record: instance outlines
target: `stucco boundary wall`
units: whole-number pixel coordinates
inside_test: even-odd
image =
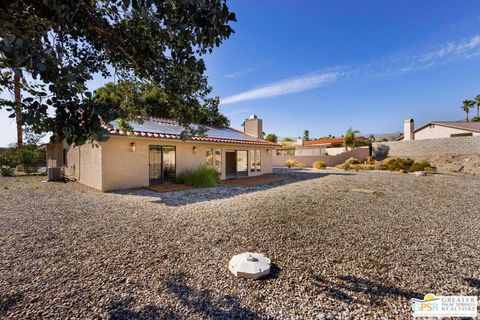
[[[374,148],[380,145],[386,145],[390,148],[389,151],[388,156],[395,157],[435,156],[446,155],[465,155],[480,154],[480,136],[470,136],[468,137],[460,137],[418,140],[379,142],[373,143]]]
[[[323,161],[329,166],[334,166],[340,164],[344,162],[351,157],[355,158],[362,162],[366,160],[369,155],[369,147],[361,147],[333,156],[329,155],[319,156],[304,156],[282,155],[273,155],[273,167],[286,167],[286,161],[290,159],[294,160],[299,163],[301,163],[307,167],[311,167],[315,161]]]

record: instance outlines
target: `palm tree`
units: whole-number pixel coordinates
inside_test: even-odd
[[[461,107],[466,114],[466,120],[468,123],[469,119],[469,111],[471,107],[472,109],[475,104],[475,101],[471,100],[464,100],[463,102],[463,106]]]
[[[344,142],[345,150],[348,151],[348,147],[352,148],[354,145],[355,138],[355,134],[359,133],[359,131],[358,130],[354,130],[351,128],[349,128],[344,136]]]
[[[476,116],[478,118],[480,118],[480,95],[477,95],[475,98],[476,105],[477,109]]]

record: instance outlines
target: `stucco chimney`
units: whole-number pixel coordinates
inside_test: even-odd
[[[263,139],[263,135],[262,120],[258,119],[256,115],[250,115],[248,119],[245,120],[244,131],[247,134]]]
[[[404,140],[414,140],[414,133],[413,135],[414,127],[414,120],[412,119],[406,119],[404,122]]]

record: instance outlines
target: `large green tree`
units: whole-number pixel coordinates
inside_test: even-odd
[[[345,134],[344,137],[344,146],[346,151],[348,151],[348,148],[353,149],[351,148],[355,147],[355,135],[359,133],[359,131],[351,128],[349,128]]]
[[[37,1],[0,1],[0,91],[18,92],[17,99],[0,99],[0,108],[6,108],[18,121],[19,125],[29,125],[37,132],[53,131],[57,141],[65,138],[70,143],[81,144],[90,139],[102,140],[105,136],[104,124],[119,117],[125,120],[140,120],[149,112],[142,107],[132,105],[126,108],[95,102],[94,95],[86,89],[86,82],[96,74],[108,78],[114,75],[121,80],[149,83],[161,89],[168,101],[167,106],[183,126],[193,122],[199,123],[204,114],[204,108],[212,108],[208,96],[211,90],[204,75],[205,65],[201,57],[228,38],[234,30],[228,24],[236,18],[229,10],[224,0],[204,0],[200,1],[182,0],[124,0],[120,1],[94,0],[57,1],[53,0]]]
[[[166,118],[179,118],[179,111],[169,100],[169,96],[164,89],[152,83],[146,83],[131,81],[123,81],[116,84],[112,83],[108,83],[96,90],[93,99],[96,105],[101,105],[109,109],[117,110],[118,118],[123,119],[128,118],[131,113],[145,118],[150,116]],[[229,125],[229,120],[219,112],[218,107],[219,102],[218,98],[210,98],[206,97],[212,90],[208,87],[204,87],[202,92],[206,94],[201,100],[193,101],[196,110],[195,119],[196,123],[203,125],[208,125],[225,126]]]

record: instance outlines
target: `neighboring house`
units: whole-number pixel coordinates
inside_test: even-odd
[[[77,179],[81,183],[102,191],[141,187],[175,181],[176,174],[188,169],[195,169],[202,165],[214,166],[220,173],[221,179],[259,175],[272,172],[272,156],[277,144],[263,140],[262,121],[255,116],[251,116],[245,122],[244,132],[228,127],[207,126],[205,136],[195,136],[187,140],[181,140],[181,132],[185,129],[172,119],[152,118],[141,123],[130,123],[134,133],[129,135],[118,127],[116,121],[109,124],[110,139],[105,142],[93,142],[77,147],[64,143],[47,145],[47,159],[49,167],[63,167],[65,176]]]
[[[337,155],[345,152],[344,142],[344,138],[342,137],[340,138],[328,138],[315,140],[311,140],[305,141],[301,139],[297,140],[294,144],[290,143],[284,146],[282,142],[282,147],[277,149],[276,155],[315,156],[324,155]],[[354,138],[357,140],[361,140],[366,138],[359,136]]]
[[[414,127],[414,119],[406,119],[404,122],[404,134],[395,140],[401,141],[416,140],[462,137],[467,136],[480,136],[480,122],[452,121],[433,121],[422,126],[416,129]]]

